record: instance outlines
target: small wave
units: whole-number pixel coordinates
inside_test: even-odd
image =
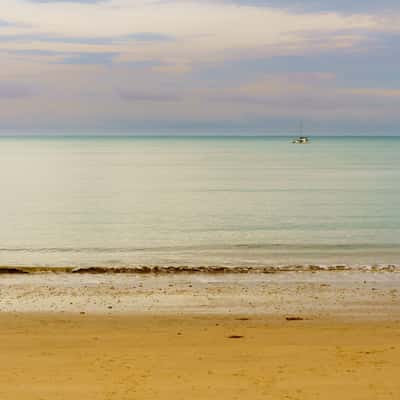
[[[12,267],[0,267],[0,274],[26,274],[30,272],[24,270],[24,269]]]
[[[347,271],[374,272],[400,272],[400,265],[389,264],[385,265],[290,265],[264,266],[220,266],[216,265],[204,266],[189,266],[185,265],[177,266],[170,266],[148,265],[120,267],[106,267],[102,266],[80,267],[62,267],[36,266],[0,267],[0,274],[23,274],[46,273],[96,274],[198,274],[196,273],[205,274],[268,274],[290,272],[324,272]]]
[[[17,253],[21,252],[32,253],[123,253],[177,251],[203,251],[226,250],[269,250],[302,251],[338,251],[345,250],[364,251],[373,249],[383,251],[388,250],[399,249],[399,243],[393,243],[379,244],[378,243],[333,243],[329,244],[319,243],[244,243],[222,244],[206,244],[174,246],[162,246],[136,247],[132,246],[122,247],[39,247],[35,248],[23,247],[1,247],[0,252],[4,252]]]

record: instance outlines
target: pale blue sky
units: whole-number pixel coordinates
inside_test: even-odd
[[[2,0],[0,8],[0,133],[130,133],[134,134],[165,133],[195,133],[292,134],[301,118],[312,134],[400,134],[400,79],[397,72],[400,61],[400,2],[392,0],[377,1],[313,0],[224,0],[216,1],[132,0]]]

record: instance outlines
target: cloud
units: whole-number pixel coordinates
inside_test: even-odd
[[[194,74],[199,81],[206,82],[212,82],[216,85],[230,85],[236,82],[244,82],[259,79],[266,75],[283,74],[294,77],[299,77],[303,74],[310,76],[316,72],[329,75],[334,75],[338,85],[343,86],[355,86],[366,87],[370,86],[394,88],[399,86],[398,75],[398,65],[400,65],[400,34],[367,33],[364,39],[359,41],[357,45],[352,48],[321,48],[312,51],[308,48],[302,51],[295,51],[291,54],[276,55],[248,54],[244,56],[225,60],[211,64],[199,65]],[[317,40],[325,35],[315,32]]]
[[[15,49],[17,50],[11,49],[7,49],[2,51],[10,54],[26,56],[55,56],[64,55],[67,53],[63,52],[55,51],[51,50],[31,49]]]
[[[32,96],[33,92],[27,87],[17,83],[5,82],[1,82],[0,80],[0,99],[17,99],[26,98]]]
[[[73,4],[57,7],[46,6],[40,7],[36,3],[18,8],[9,6],[11,10],[6,14],[8,18],[16,18],[33,27],[32,38],[26,33],[3,36],[0,40],[5,41],[31,40],[45,42],[77,44],[117,45],[134,41],[145,43],[149,42],[161,44],[176,44],[175,52],[185,53],[193,57],[202,57],[206,53],[213,57],[215,53],[247,48],[274,46],[278,47],[289,40],[295,42],[299,32],[308,31],[331,32],[347,29],[374,29],[379,23],[369,15],[351,16],[340,16],[333,13],[322,15],[306,14],[298,15],[279,8],[267,8],[241,7],[217,1],[161,1],[137,0],[139,1],[115,0],[113,2],[88,6]],[[244,28],[237,29],[238,25]]]
[[[286,9],[298,12],[326,12],[351,13],[363,13],[386,12],[390,10],[400,10],[400,5],[398,0],[383,0],[379,1],[373,0],[358,0],[354,1],[348,0],[225,0],[227,3],[231,3],[243,6],[272,7],[280,9]]]
[[[135,33],[126,35],[119,38],[117,38],[117,40],[124,41],[128,41],[130,40],[147,42],[148,40],[149,42],[156,41],[169,41],[174,39],[174,37],[173,36],[159,33],[149,32],[138,32],[140,33]]]
[[[131,41],[144,42],[152,42],[169,41],[174,39],[172,36],[149,32],[139,32],[126,35],[97,37],[91,36],[67,36],[47,34],[30,33],[18,34],[0,34],[0,42],[35,42],[54,43],[75,44],[98,45],[109,45],[126,43]]]
[[[395,89],[373,88],[347,88],[342,90],[342,93],[346,94],[362,96],[374,97],[378,97],[399,98],[400,100],[400,89]]]
[[[161,67],[165,65],[162,61],[153,59],[125,61],[124,59],[120,60],[119,59],[120,64],[126,66],[140,69],[155,68]]]
[[[153,69],[157,69],[167,67],[161,60],[151,59],[125,60],[120,58],[120,53],[116,52],[101,52],[93,51],[87,52],[65,51],[44,50],[38,49],[0,49],[0,53],[3,53],[27,57],[39,57],[48,58],[50,63],[67,64],[101,64],[108,65],[112,64],[117,57],[117,63],[122,66],[140,70]]]
[[[73,3],[92,4],[96,4],[106,2],[110,0],[27,0],[33,3]]]
[[[27,127],[73,127],[77,131],[82,127],[100,128],[106,126],[112,131],[122,127],[169,129],[219,130],[252,129],[273,125],[274,117],[280,121],[275,126],[284,129],[300,115],[324,123],[337,119],[335,127],[354,126],[366,116],[375,118],[383,124],[399,120],[397,109],[400,105],[398,73],[400,62],[400,24],[396,13],[384,14],[391,2],[316,0],[247,0],[113,0],[109,1],[69,0],[2,0],[1,17],[7,21],[17,21],[19,25],[4,25],[0,30],[0,82],[12,82],[0,88],[0,97],[22,99],[18,101],[2,101],[0,120],[10,126],[26,123]],[[30,97],[34,88],[40,88],[40,96]]]
[[[20,26],[20,27],[25,25],[22,24],[19,24],[9,20],[1,19],[0,20],[0,28],[8,28]]]
[[[176,102],[182,100],[181,96],[176,93],[168,92],[157,91],[149,92],[140,92],[124,90],[118,90],[117,92],[120,98],[125,101],[130,102]]]
[[[50,57],[49,62],[54,64],[87,65],[111,65],[115,58],[120,54],[117,52],[69,52],[35,49],[19,49],[17,50],[3,50],[3,52],[20,56],[46,57]]]
[[[86,52],[84,53],[70,53],[69,55],[65,55],[62,60],[61,60],[56,63],[63,64],[88,65],[96,64],[99,65],[112,65],[114,58],[119,54],[115,52]]]

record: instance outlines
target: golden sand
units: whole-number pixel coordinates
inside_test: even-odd
[[[319,320],[288,321],[283,317],[254,316],[241,318],[237,316],[127,316],[48,314],[0,314],[0,400],[117,399],[183,399],[287,399],[296,400],[329,399],[369,400],[400,399],[400,322],[348,322],[336,320]]]

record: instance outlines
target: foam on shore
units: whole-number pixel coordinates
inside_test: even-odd
[[[89,267],[77,267],[73,266],[69,267],[45,266],[0,266],[0,274],[24,274],[47,273],[95,274],[179,274],[183,273],[190,274],[214,274],[227,273],[231,274],[266,273],[299,272],[340,271],[351,271],[396,272],[400,272],[400,265],[392,264],[370,265],[315,265],[308,264],[304,265],[288,265],[266,266],[192,266],[185,265],[179,266],[162,266],[156,265],[116,267],[93,266]]]

